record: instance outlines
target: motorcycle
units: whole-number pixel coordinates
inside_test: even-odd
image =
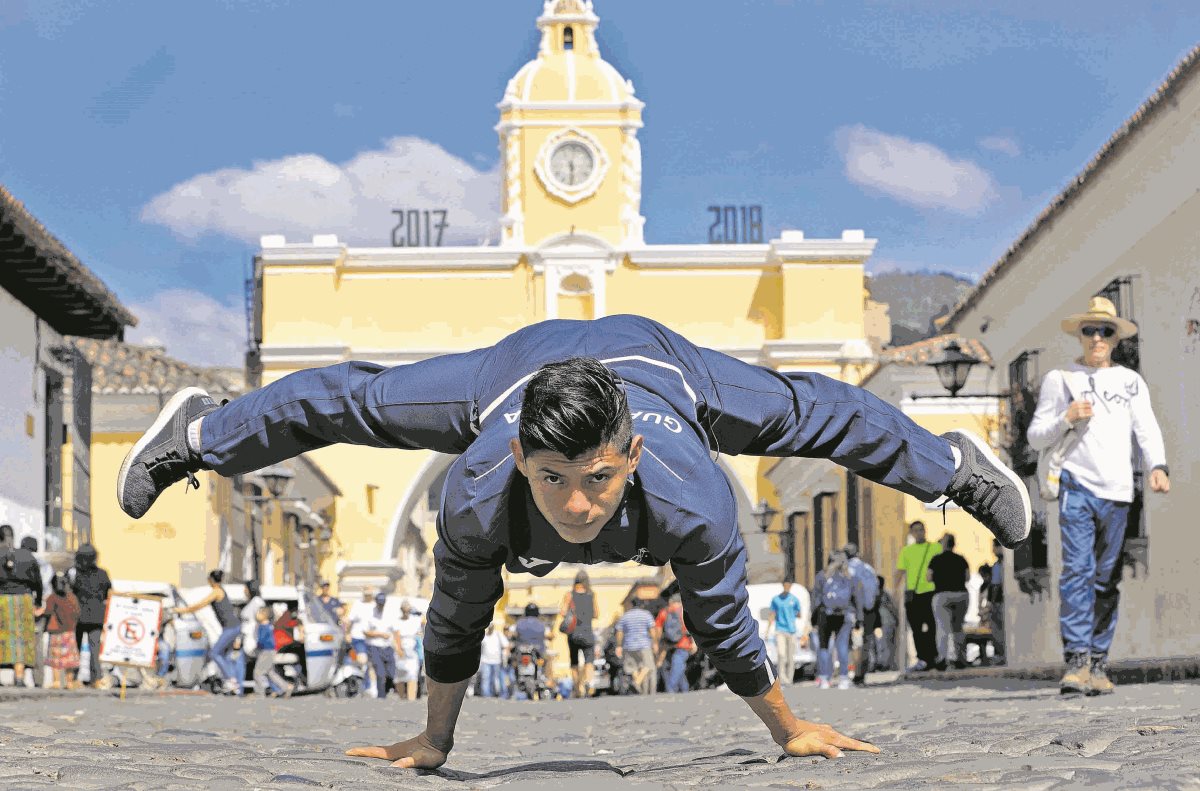
[[[715,667],[708,656],[703,651],[697,650],[688,658],[685,673],[689,686],[692,690],[714,689],[723,685],[724,681],[720,673]]]
[[[611,695],[621,695],[634,694],[633,676],[626,670],[623,660],[617,656],[615,649],[615,641],[610,639],[605,645],[601,656],[597,657],[595,665],[596,669],[594,675],[597,680],[596,688],[597,692],[604,691]]]
[[[515,690],[524,693],[532,702],[544,697],[553,697],[554,692],[547,682],[544,665],[545,660],[540,651],[534,646],[526,644],[519,644],[514,647],[512,654],[512,661],[515,673]]]

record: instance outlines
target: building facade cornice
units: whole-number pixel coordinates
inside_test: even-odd
[[[337,236],[317,236],[312,243],[287,243],[282,236],[262,237],[262,248],[258,256],[263,263],[273,266],[310,266],[321,263],[336,266],[345,271],[394,268],[414,270],[515,269],[523,255],[537,255],[544,244],[534,248],[524,245],[430,247],[421,248],[353,247],[337,243]],[[651,245],[624,249],[611,248],[610,255],[617,259],[627,255],[632,267],[647,269],[752,269],[775,270],[793,263],[850,261],[850,265],[858,265],[872,254],[877,240],[791,239],[773,240],[768,244],[710,245]],[[581,258],[595,253],[579,251]]]
[[[337,236],[314,237],[314,243],[287,243],[282,236],[262,237],[262,248],[258,256],[262,263],[273,267],[327,265],[343,271],[367,271],[385,269],[432,271],[443,270],[510,270],[516,267],[525,253],[525,247],[480,246],[456,246],[411,248],[389,247],[351,247],[337,242]]]
[[[865,340],[861,338],[847,339],[783,340],[769,340],[764,343],[762,353],[764,364],[778,364],[788,362],[814,362],[861,363],[873,359],[875,355]]]
[[[772,264],[768,261],[770,247],[764,244],[720,245],[697,244],[693,245],[654,245],[628,250],[630,265],[643,268],[771,268]]]
[[[346,344],[284,345],[263,344],[259,349],[261,362],[266,368],[277,369],[303,368],[340,363],[351,359],[375,362],[384,365],[400,365],[418,362],[440,355],[459,353],[465,349],[420,349],[416,348],[400,349],[356,348]],[[766,341],[762,346],[712,347],[721,352],[747,363],[771,366],[796,362],[833,364],[860,363],[872,359],[870,349],[862,339],[837,339],[833,340],[780,340]],[[847,354],[847,350],[860,348],[866,357],[855,354]]]

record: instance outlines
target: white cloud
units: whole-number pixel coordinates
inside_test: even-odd
[[[979,146],[983,149],[1002,153],[1014,158],[1021,156],[1021,149],[1018,141],[1010,137],[1000,136],[990,136],[984,138],[979,141]]]
[[[199,366],[242,366],[246,344],[246,322],[244,308],[237,302],[224,304],[201,292],[187,289],[169,289],[157,293],[147,300],[129,306],[140,322],[129,333],[127,339],[132,343],[164,347],[168,355],[186,363]]]
[[[345,163],[335,164],[316,154],[301,154],[256,163],[249,169],[227,168],[195,176],[154,197],[142,210],[141,220],[162,225],[189,239],[211,232],[255,244],[262,234],[283,234],[291,241],[307,241],[313,234],[336,233],[342,241],[359,245],[390,246],[395,209],[447,209],[444,244],[475,244],[498,237],[499,195],[498,169],[480,171],[430,141],[414,137],[397,137],[386,141],[381,149],[361,152]]]
[[[845,162],[847,176],[854,183],[876,190],[900,201],[916,206],[943,209],[966,215],[976,215],[982,212],[997,195],[997,187],[991,175],[969,160],[953,158],[934,145],[887,134],[859,125],[841,128],[837,134],[837,142]]]

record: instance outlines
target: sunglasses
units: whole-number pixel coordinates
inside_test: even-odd
[[[1092,337],[1098,334],[1107,339],[1113,337],[1116,333],[1116,328],[1106,325],[1085,325],[1080,328],[1080,334],[1084,337]]]

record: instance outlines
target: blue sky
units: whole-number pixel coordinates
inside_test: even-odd
[[[498,102],[508,79],[535,53],[541,0],[479,0],[333,3],[302,0],[204,0],[187,4],[126,0],[0,0],[0,180],[144,319],[130,339],[162,342],[175,355],[197,363],[237,363],[242,340],[242,279],[259,234],[282,232],[294,239],[331,231],[356,244],[388,244],[392,206],[417,193],[451,208],[452,241],[478,243],[495,219]],[[797,227],[813,238],[860,227],[880,242],[870,267],[982,273],[1200,39],[1200,3],[1015,0],[994,3],[770,0],[596,0],[601,51],[634,85],[645,104],[643,205],[648,243],[706,242],[708,204],[762,204],[768,235]],[[307,191],[278,196],[299,177]]]

